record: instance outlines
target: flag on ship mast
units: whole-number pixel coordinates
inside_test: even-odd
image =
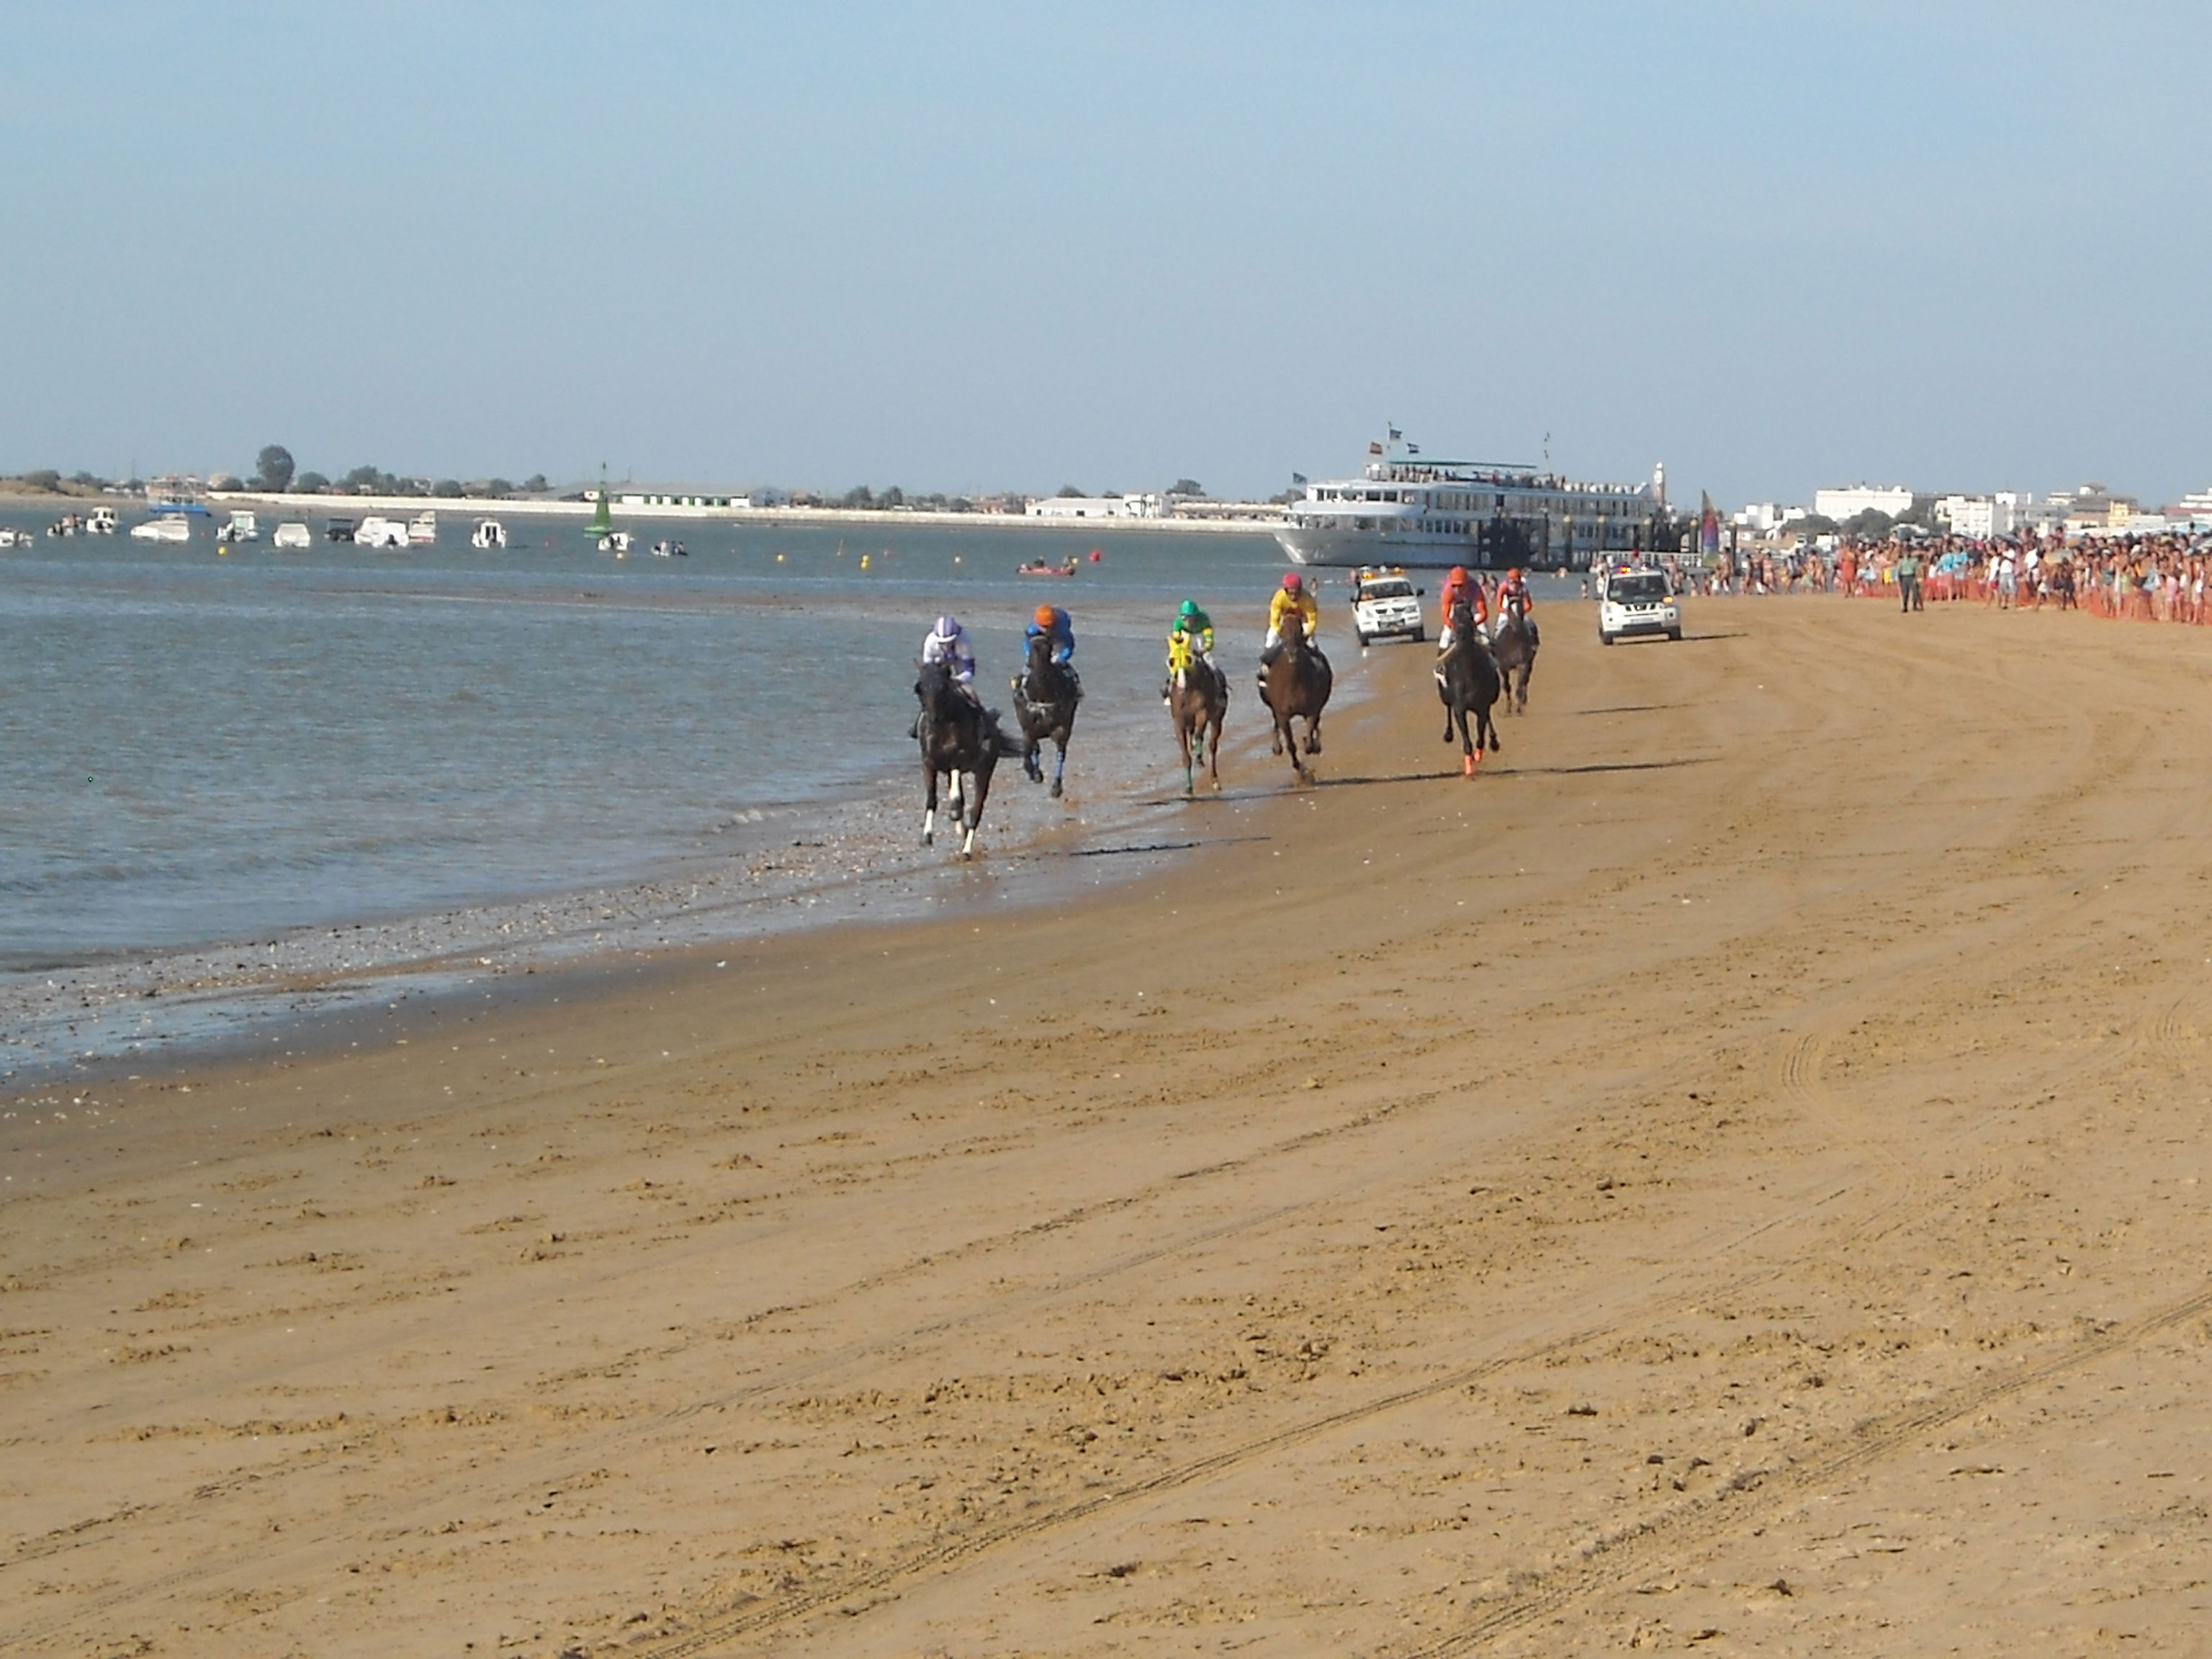
[[[1711,500],[1709,493],[1701,490],[1701,504],[1699,526],[1699,541],[1701,550],[1707,555],[1718,553],[1720,544],[1720,527],[1717,512]]]
[[[1382,442],[1371,441],[1368,447],[1370,454],[1380,456],[1384,453],[1384,447]]]

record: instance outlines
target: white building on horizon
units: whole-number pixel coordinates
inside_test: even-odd
[[[2014,535],[2027,526],[2035,498],[2031,492],[2000,491],[1986,495],[1951,495],[1939,499],[1933,508],[1934,516],[1954,535],[1974,540],[1985,540]]]
[[[1874,509],[1895,519],[1911,509],[1916,498],[1913,490],[1905,486],[1874,486],[1862,483],[1848,487],[1820,489],[1815,491],[1814,514],[1841,524],[1863,512]]]
[[[1157,495],[1091,496],[1060,496],[1035,499],[1027,505],[1027,516],[1051,519],[1155,519],[1162,516],[1162,499]]]

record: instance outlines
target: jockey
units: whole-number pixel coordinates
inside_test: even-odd
[[[1025,643],[1041,635],[1048,636],[1052,641],[1051,661],[1057,665],[1069,667],[1075,646],[1071,618],[1063,609],[1046,603],[1038,606],[1025,632]]]
[[[922,644],[920,660],[923,667],[942,664],[950,670],[951,680],[970,703],[980,707],[980,700],[972,685],[975,669],[975,655],[966,631],[957,619],[948,614],[939,616]]]
[[[1449,655],[1453,647],[1452,617],[1455,605],[1463,602],[1468,606],[1476,628],[1486,629],[1488,619],[1487,604],[1481,583],[1472,577],[1464,567],[1453,567],[1448,576],[1441,592],[1442,619],[1439,630],[1438,660]]]
[[[1497,626],[1502,628],[1506,621],[1516,613],[1527,622],[1532,644],[1540,644],[1537,626],[1533,616],[1533,595],[1528,586],[1522,568],[1516,567],[1510,569],[1498,591],[1498,611]]]
[[[1302,617],[1304,635],[1308,647],[1318,653],[1319,606],[1316,599],[1305,586],[1299,574],[1292,570],[1283,576],[1280,588],[1271,599],[1268,629],[1261,657],[1263,666],[1274,661],[1281,649],[1283,622],[1294,611]]]
[[[1193,599],[1186,599],[1180,605],[1168,636],[1168,682],[1164,685],[1163,702],[1168,701],[1172,690],[1174,675],[1194,660],[1204,660],[1210,669],[1215,641],[1213,626],[1209,617]]]
[[[1050,642],[1050,661],[1064,672],[1076,696],[1081,696],[1079,679],[1071,663],[1075,644],[1071,619],[1065,609],[1045,603],[1038,606],[1024,634],[1025,654],[1028,644],[1042,635]],[[1018,690],[1023,684],[1019,678],[1014,683]]]

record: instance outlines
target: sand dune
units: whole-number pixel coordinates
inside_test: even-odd
[[[1843,601],[1706,601],[1684,643],[1599,650],[1579,614],[1554,614],[1527,716],[1476,781],[1460,781],[1418,648],[1375,653],[1377,696],[1334,729],[1316,789],[1251,762],[1188,819],[1210,848],[1179,867],[1053,909],[1009,906],[987,860],[940,921],[817,933],[575,975],[533,1002],[401,1027],[344,1052],[9,1106],[0,1224],[0,1625],[21,1654],[402,1654],[1588,1653],[1640,1647],[1823,1653],[2197,1651],[2204,1626],[2212,1232],[2205,1206],[2212,636],[1959,608],[1911,619]]]

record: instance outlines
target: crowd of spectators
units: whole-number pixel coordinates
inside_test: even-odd
[[[2078,609],[2111,618],[2212,623],[2206,580],[2212,573],[2212,535],[2168,534],[2063,541],[2028,536],[1980,543],[1950,538],[1869,543],[1844,539],[1830,548],[1720,556],[1706,568],[1669,570],[1678,590],[1697,594],[1767,594],[1820,592],[1899,601],[1905,596],[1899,579],[1917,576],[1923,597],[1929,602],[1979,602],[1999,607]]]

